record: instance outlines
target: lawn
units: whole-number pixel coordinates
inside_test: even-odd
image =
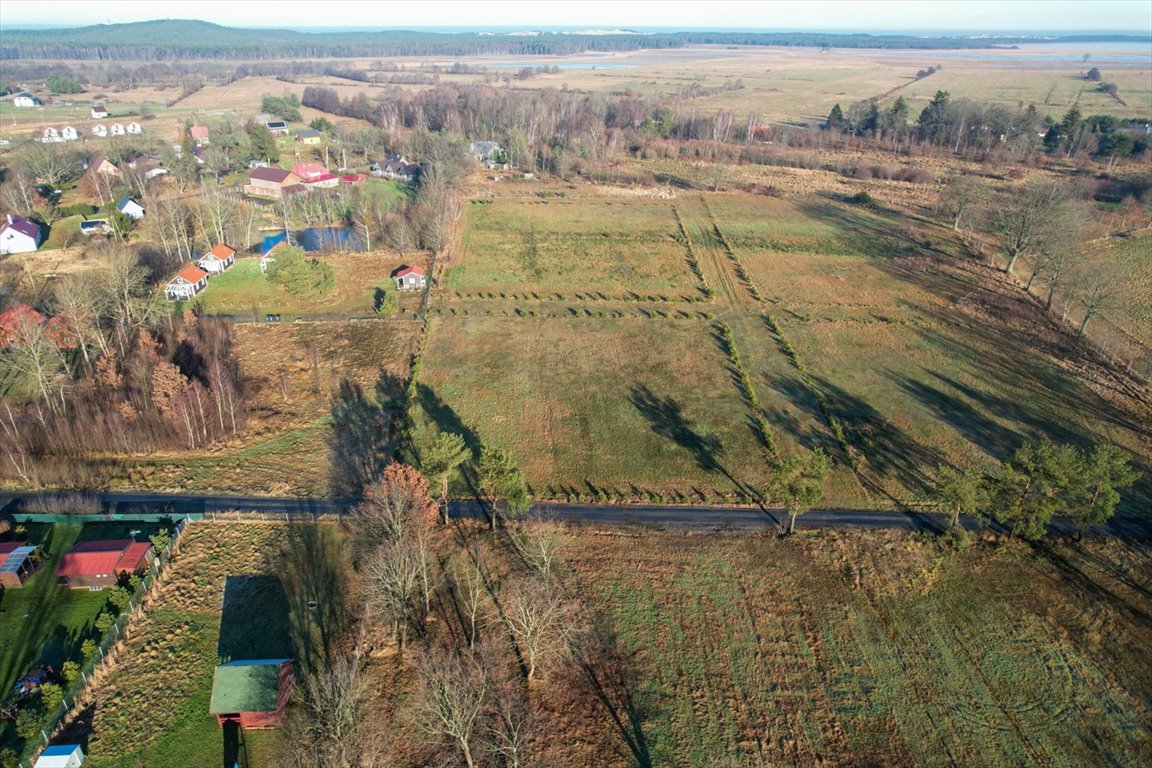
[[[1106,542],[1057,549],[1051,557],[1034,557],[1024,546],[986,545],[942,558],[931,541],[900,533],[827,533],[790,539],[575,534],[569,558],[589,607],[603,617],[639,715],[636,732],[650,751],[652,766],[879,765],[891,766],[1144,765],[1152,751],[1152,734],[1147,727],[1152,687],[1145,651],[1152,637],[1145,621],[1152,561],[1147,550]]]
[[[335,286],[326,297],[311,299],[300,298],[268,280],[260,270],[258,258],[239,258],[233,267],[223,274],[210,278],[209,284],[193,302],[208,313],[233,315],[239,318],[263,321],[266,314],[279,314],[284,322],[300,318],[374,317],[377,290],[395,290],[390,273],[402,263],[408,263],[391,254],[367,253],[325,255],[320,258],[335,268]],[[419,297],[406,296],[401,299],[402,310],[411,311],[418,309]],[[415,262],[423,267],[424,257]]]
[[[72,733],[88,735],[88,765],[98,768],[145,764],[158,768],[221,765],[223,735],[209,709],[213,671],[219,657],[246,658],[286,652],[300,665],[313,653],[314,626],[329,609],[308,610],[308,600],[335,600],[340,593],[338,584],[317,581],[304,573],[344,573],[339,530],[329,526],[308,526],[307,532],[281,524],[218,524],[192,523],[181,543],[180,552],[160,586],[153,608],[135,625],[120,662],[96,684],[89,701],[91,724]],[[246,767],[265,768],[281,764],[286,749],[279,730],[245,733]],[[325,566],[312,569],[312,552],[325,552]],[[271,598],[277,610],[271,610],[263,598]],[[222,627],[222,613],[229,617]]]
[[[711,499],[736,492],[736,482],[758,484],[764,479],[763,455],[747,422],[747,412],[729,370],[713,324],[703,319],[616,318],[433,318],[417,398],[442,429],[467,432],[474,446],[491,443],[511,451],[522,465],[531,484],[542,494],[589,494],[601,489],[611,494],[636,496],[638,492],[691,495],[698,491]]]
[[[450,266],[445,275],[447,290],[464,294],[494,291],[533,292],[545,294],[592,291],[620,297],[631,292],[672,296],[696,297],[698,283],[689,268],[672,207],[664,201],[584,199],[522,200],[501,198],[473,201],[468,207],[459,263]]]
[[[0,692],[6,693],[32,667],[48,665],[59,671],[64,661],[81,659],[80,646],[88,637],[99,639],[93,623],[108,601],[108,592],[70,589],[57,583],[54,573],[59,558],[79,540],[127,537],[127,528],[121,525],[90,524],[86,525],[47,525],[29,524],[27,534],[27,541],[42,545],[47,555],[45,566],[19,589],[0,589]],[[0,721],[0,749],[16,736],[11,721]]]

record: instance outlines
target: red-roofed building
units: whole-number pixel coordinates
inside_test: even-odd
[[[424,271],[416,267],[404,266],[394,271],[391,276],[396,280],[398,290],[422,290],[425,286],[425,275]]]
[[[339,185],[339,177],[333,174],[323,165],[317,162],[299,163],[291,171],[308,187],[330,187]]]
[[[13,346],[24,336],[38,329],[47,335],[50,340],[62,349],[73,349],[77,347],[75,335],[61,316],[48,318],[27,304],[18,304],[0,315],[0,349],[7,349]]]
[[[234,264],[236,250],[224,244],[219,243],[200,259],[195,264],[210,275],[221,274]]]
[[[151,564],[155,557],[153,547],[150,543],[127,540],[82,541],[62,556],[55,572],[59,582],[71,588],[81,588],[115,586],[121,577],[144,572]]]
[[[205,146],[210,143],[209,136],[210,132],[208,126],[192,126],[189,130],[190,137],[197,146]]]
[[[207,285],[209,274],[194,263],[187,265],[168,282],[165,288],[165,294],[168,299],[174,301],[186,301],[192,298]]]

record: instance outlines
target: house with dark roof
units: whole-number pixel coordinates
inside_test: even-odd
[[[79,231],[81,235],[90,236],[96,234],[108,235],[112,234],[112,228],[106,219],[87,219],[79,223]]]
[[[13,99],[13,106],[18,107],[25,108],[42,106],[42,101],[37,97],[27,91],[23,91],[16,94]]]
[[[221,728],[230,725],[237,725],[243,728],[267,728],[280,726],[294,684],[292,660],[287,659],[265,659],[257,660],[232,661],[215,667],[209,713],[215,715]]]
[[[299,189],[303,189],[300,177],[294,173],[280,168],[266,167],[254,169],[251,174],[249,184],[245,185],[245,192],[252,195],[268,197],[281,197]]]
[[[108,111],[104,104],[97,103],[91,107],[90,114],[92,119],[104,119],[108,117]]]
[[[396,282],[397,286],[397,290],[422,290],[425,286],[425,272],[417,267],[403,266],[393,272],[391,276]]]
[[[197,261],[195,264],[210,275],[221,274],[234,264],[236,250],[222,243],[218,243],[207,253]]]
[[[285,136],[289,135],[289,128],[287,122],[282,120],[272,120],[267,123],[266,126],[273,136]]]
[[[209,273],[194,263],[189,263],[176,274],[165,286],[165,296],[171,301],[186,301],[192,298],[207,286]]]
[[[36,223],[15,214],[8,214],[5,221],[0,224],[0,255],[32,252],[37,250],[41,242],[41,229]]]
[[[83,542],[76,545],[61,557],[55,572],[60,583],[71,588],[85,588],[115,586],[122,577],[144,573],[155,559],[154,546],[149,542],[137,542],[129,540],[100,540]]]
[[[145,210],[141,204],[126,195],[117,203],[117,209],[125,215],[135,220],[143,219],[145,215]]]
[[[300,129],[296,134],[296,142],[307,145],[319,145],[322,141],[322,135],[320,131],[308,128],[309,129]]]

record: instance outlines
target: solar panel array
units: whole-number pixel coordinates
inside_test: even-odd
[[[35,546],[24,546],[18,548],[7,555],[0,566],[0,573],[15,573],[19,571],[25,560],[29,556],[38,548]]]

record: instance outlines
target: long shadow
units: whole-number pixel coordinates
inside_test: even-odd
[[[346,602],[347,588],[345,567],[346,555],[334,526],[300,523],[288,526],[285,546],[282,554],[281,580],[286,595],[291,642],[297,658],[305,669],[316,669],[320,663],[330,660],[350,624],[352,616]]]
[[[395,438],[404,408],[395,398],[396,383],[394,378],[382,373],[376,387],[376,398],[368,398],[359,384],[346,379],[341,381],[337,392],[330,405],[332,424],[328,440],[331,463],[330,488],[335,497],[354,498],[360,495],[364,486],[378,477],[395,453]]]
[[[684,416],[682,404],[673,398],[661,398],[644,385],[632,385],[629,400],[648,422],[652,431],[690,452],[698,466],[705,471],[721,471],[734,483],[739,484],[724,468],[718,459],[725,452],[721,441],[714,436],[698,432],[691,421]]]
[[[638,695],[639,675],[636,670],[635,655],[624,650],[602,616],[594,617],[592,630],[582,647],[576,649],[576,661],[593,698],[608,712],[617,733],[623,741],[627,752],[622,756],[631,759],[638,768],[651,768],[655,765],[643,723],[658,716],[659,697],[654,691],[640,699]]]
[[[279,576],[272,574],[243,574],[227,576],[225,582],[217,656],[223,661],[283,658],[295,658],[292,641],[288,598]]]
[[[479,483],[473,467],[479,459],[483,443],[479,435],[461,419],[458,413],[429,386],[425,384],[416,384],[416,402],[427,417],[437,428],[440,432],[460,435],[464,440],[466,446],[471,454],[472,461],[461,465],[459,472],[473,497],[480,499]]]

